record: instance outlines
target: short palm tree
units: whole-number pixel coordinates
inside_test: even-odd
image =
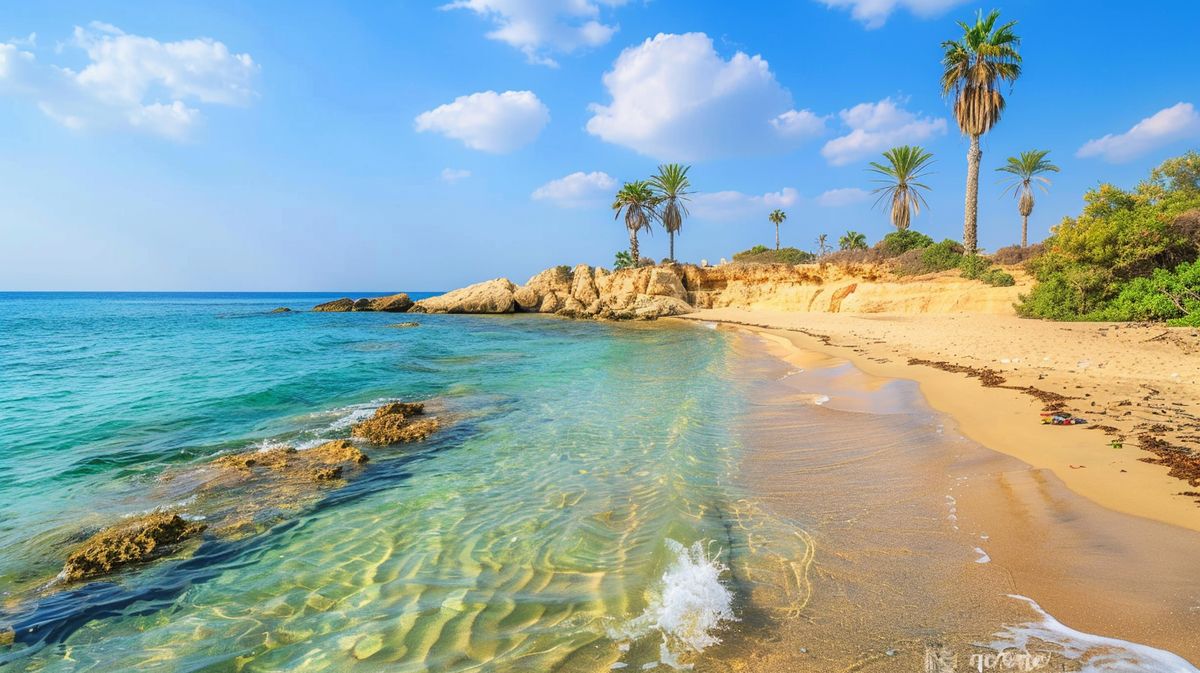
[[[775,225],[776,231],[776,250],[780,250],[780,226],[787,218],[787,214],[778,208],[769,214],[768,219]]]
[[[642,230],[650,232],[654,220],[658,218],[657,207],[658,201],[648,181],[626,182],[618,192],[612,207],[615,212],[615,219],[619,219],[624,212],[624,220],[630,236],[630,254],[635,266],[639,263],[640,259],[637,235]]]
[[[866,237],[864,234],[851,230],[839,238],[839,246],[841,250],[864,250],[868,248]]]
[[[929,208],[920,190],[929,190],[928,186],[918,181],[925,176],[934,156],[919,146],[909,146],[905,145],[893,148],[883,153],[887,165],[872,161],[868,170],[884,177],[873,181],[884,185],[872,191],[879,195],[876,205],[889,200],[891,207],[890,215],[892,223],[898,230],[903,231],[909,228],[912,216],[919,213],[922,206]]]
[[[1046,191],[1051,181],[1041,174],[1052,172],[1057,173],[1060,169],[1046,159],[1049,150],[1032,150],[1023,152],[1016,157],[1008,157],[1006,165],[995,170],[1010,174],[1005,186],[1005,193],[1012,192],[1018,199],[1018,209],[1022,219],[1021,247],[1027,247],[1028,219],[1034,208],[1034,184]]]
[[[1021,40],[1013,31],[1016,21],[997,26],[999,11],[994,10],[985,17],[981,10],[974,24],[958,23],[964,33],[959,41],[949,40],[942,43],[944,71],[941,78],[941,88],[944,96],[953,97],[954,113],[959,129],[970,138],[964,221],[963,242],[968,254],[975,254],[977,247],[978,182],[981,156],[979,139],[998,122],[1006,104],[999,88],[1003,82],[1012,83],[1020,76],[1022,59],[1017,50]]]
[[[819,255],[824,256],[830,252],[830,247],[827,242],[828,237],[827,234],[820,234],[816,241]]]
[[[658,174],[651,177],[649,182],[659,203],[659,217],[669,236],[669,257],[674,263],[674,236],[681,231],[683,220],[689,214],[686,205],[688,198],[690,182],[687,176],[690,167],[672,163],[658,166]]]

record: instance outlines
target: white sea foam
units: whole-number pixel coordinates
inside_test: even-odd
[[[676,558],[649,595],[648,604],[642,614],[616,629],[610,629],[609,636],[617,640],[633,640],[655,633],[661,635],[660,662],[674,668],[691,668],[690,664],[679,663],[682,655],[699,652],[721,640],[716,632],[728,622],[737,620],[731,608],[732,594],[721,582],[720,576],[729,569],[708,552],[704,544],[698,541],[689,548],[669,538],[665,543]]]
[[[1042,619],[1038,622],[1006,627],[996,635],[1000,639],[986,646],[999,650],[1010,648],[1028,649],[1031,644],[1036,649],[1045,649],[1043,643],[1057,646],[1059,652],[1081,666],[1079,673],[1200,673],[1200,670],[1179,656],[1167,651],[1114,638],[1085,633],[1066,626],[1047,613],[1032,599],[1017,594],[1009,597],[1028,603]]]

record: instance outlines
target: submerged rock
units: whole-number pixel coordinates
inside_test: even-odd
[[[275,314],[284,313],[288,313],[292,312],[292,309],[285,307],[279,307],[274,309],[269,313]]]
[[[396,402],[379,407],[371,418],[354,425],[351,430],[351,435],[379,445],[386,445],[423,440],[437,431],[440,425],[437,419],[415,419],[411,418],[424,413],[424,403],[410,403]]]
[[[219,457],[210,463],[215,467],[245,471],[257,468],[279,472],[294,471],[298,473],[310,473],[317,468],[343,463],[361,464],[368,461],[369,457],[348,440],[333,440],[302,452],[290,446],[273,448],[265,451],[259,450]]]
[[[413,321],[408,322],[396,323],[386,325],[386,327],[391,328],[398,328],[398,329],[419,327],[421,323]]]
[[[158,512],[133,518],[103,530],[94,535],[68,556],[61,577],[68,582],[81,580],[109,573],[125,565],[145,562],[164,554],[167,548],[202,532],[206,526],[200,523],[186,521],[177,514]]]
[[[506,278],[499,278],[472,285],[437,296],[420,300],[412,308],[412,312],[439,313],[499,314],[514,312],[516,305],[514,294],[516,286]]]

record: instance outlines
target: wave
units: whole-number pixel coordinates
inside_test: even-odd
[[[643,614],[610,631],[609,636],[615,640],[636,640],[655,633],[661,635],[660,662],[674,668],[691,668],[691,664],[681,664],[681,659],[720,642],[717,632],[729,622],[738,620],[732,610],[733,593],[721,582],[721,575],[729,569],[714,556],[709,554],[703,541],[697,541],[689,547],[669,538],[665,542],[675,558],[653,590]]]

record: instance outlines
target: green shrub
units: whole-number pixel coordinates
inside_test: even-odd
[[[963,247],[955,241],[947,239],[923,249],[921,253],[921,262],[928,270],[927,272],[943,271],[958,267],[963,258]]]
[[[889,258],[896,257],[910,250],[925,248],[934,244],[933,239],[928,236],[914,230],[909,229],[892,232],[886,235],[876,246],[885,257]]]
[[[1163,320],[1175,325],[1200,326],[1200,260],[1181,264],[1173,270],[1157,269],[1149,277],[1137,278],[1123,285],[1119,293],[1106,308],[1095,315],[1096,319],[1122,321]]]
[[[1166,315],[1150,309],[1157,302],[1138,280],[1166,279],[1160,273],[1196,259],[1200,252],[1195,211],[1200,207],[1200,153],[1191,152],[1184,156],[1166,161],[1132,192],[1106,184],[1086,193],[1084,210],[1078,218],[1065,218],[1045,243],[1047,253],[1027,263],[1038,283],[1017,308],[1021,315],[1062,320],[1137,319],[1134,315]],[[1173,319],[1183,319],[1187,311],[1180,310]]]
[[[1008,246],[998,249],[991,257],[992,261],[997,264],[1009,265],[1022,264],[1042,255],[1045,251],[1045,246],[1041,243],[1037,243],[1023,247],[1019,245]]]
[[[622,250],[615,253],[614,268],[617,270],[632,268],[635,266],[632,256],[629,251]]]
[[[962,272],[962,276],[969,279],[980,279],[982,275],[990,269],[991,265],[990,261],[983,257],[976,255],[962,257],[959,263],[959,267]]]
[[[980,275],[979,280],[993,286],[1000,287],[1009,287],[1015,285],[1015,278],[1010,274],[1000,269],[992,268]]]
[[[788,247],[777,250],[760,245],[756,245],[750,249],[733,255],[733,261],[740,263],[752,263],[765,264],[778,263],[792,265],[810,263],[815,260],[815,254],[792,247]]]

